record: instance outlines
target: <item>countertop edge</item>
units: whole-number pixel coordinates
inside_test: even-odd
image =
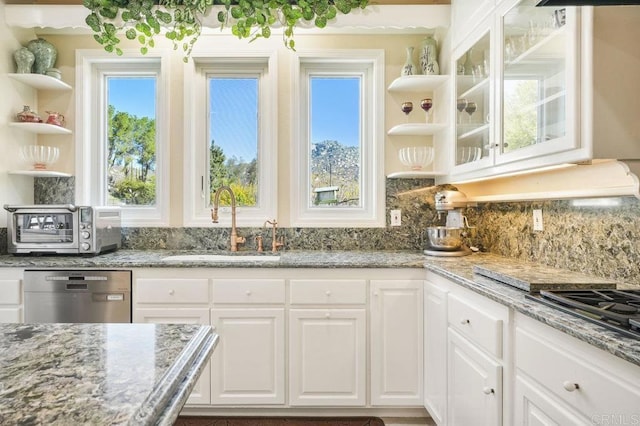
[[[196,381],[184,380],[191,375],[197,378],[211,355],[218,339],[211,326],[207,325],[202,325],[187,343],[170,369],[166,371],[154,390],[141,405],[132,417],[129,423],[133,425],[151,425],[158,424],[159,418],[168,419],[178,415]],[[176,398],[176,394],[186,396],[180,405],[180,398]]]

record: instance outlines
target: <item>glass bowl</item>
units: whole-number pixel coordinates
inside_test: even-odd
[[[414,171],[418,171],[432,163],[434,152],[432,147],[406,147],[400,149],[398,152],[399,159],[402,164]]]
[[[47,170],[49,166],[57,161],[59,157],[59,148],[55,147],[35,145],[21,146],[20,153],[21,159],[35,170]]]

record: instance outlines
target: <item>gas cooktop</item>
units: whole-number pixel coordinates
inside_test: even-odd
[[[604,289],[602,290],[573,290],[541,291],[538,295],[528,294],[525,297],[594,323],[632,338],[640,339],[640,290],[616,290]]]

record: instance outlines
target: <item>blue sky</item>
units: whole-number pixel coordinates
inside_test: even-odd
[[[222,147],[228,158],[234,156],[249,161],[255,154],[255,145],[257,129],[255,115],[257,110],[256,99],[257,84],[247,79],[223,79],[213,93],[228,108],[211,108],[212,136],[216,144]],[[356,146],[359,142],[359,80],[355,78],[316,78],[312,79],[311,89],[312,97],[311,109],[313,113],[312,128],[312,141],[336,140],[347,146]],[[109,84],[109,103],[119,111],[126,112],[139,117],[155,117],[155,103],[154,82],[153,78],[111,78]]]

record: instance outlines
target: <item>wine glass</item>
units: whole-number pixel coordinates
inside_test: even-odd
[[[477,110],[477,106],[475,102],[471,101],[469,103],[468,101],[464,110],[469,114],[469,123],[471,123],[471,117],[473,113]]]
[[[462,124],[462,114],[461,116],[462,111],[464,111],[467,106],[467,100],[463,98],[458,98],[460,99],[457,99],[456,107],[459,112],[459,124]]]
[[[420,106],[426,113],[426,122],[429,123],[430,121],[430,111],[433,105],[433,102],[431,98],[426,98],[421,100]]]
[[[404,112],[407,117],[407,123],[408,121],[408,117],[409,113],[413,110],[413,103],[409,101],[407,101],[402,103],[401,108],[402,112]]]

